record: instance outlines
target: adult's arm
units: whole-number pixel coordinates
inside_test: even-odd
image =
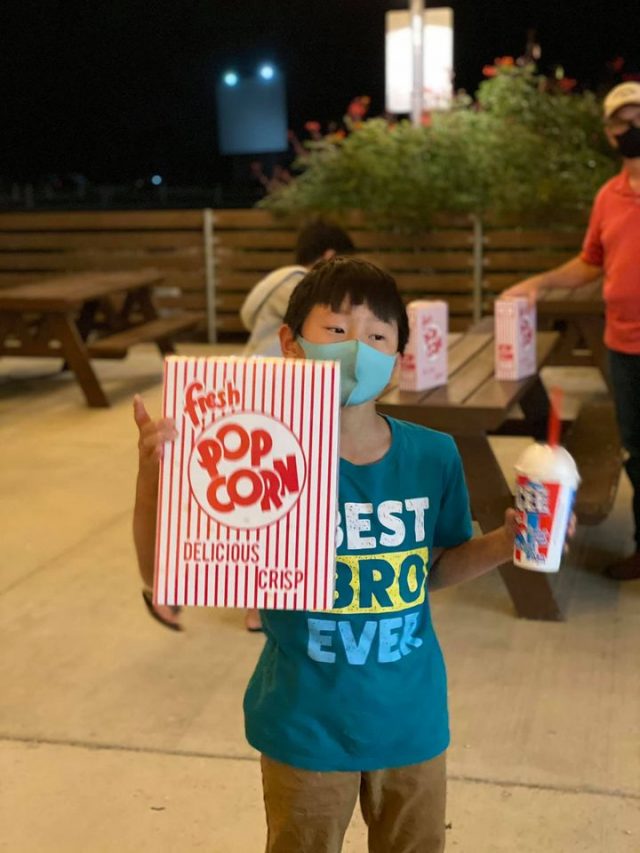
[[[575,289],[587,285],[602,275],[602,268],[586,262],[580,254],[562,265],[524,280],[503,291],[501,295],[507,298],[521,296],[527,296],[530,302],[535,302],[541,291],[556,288],[562,288]]]

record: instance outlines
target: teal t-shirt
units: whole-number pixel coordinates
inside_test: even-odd
[[[382,460],[361,467],[340,459],[335,603],[330,611],[261,611],[267,641],[246,692],[244,702],[246,733],[251,745],[274,760],[315,771],[366,771],[414,764],[435,757],[447,748],[449,741],[446,674],[442,653],[432,625],[427,586],[428,570],[432,548],[457,546],[471,537],[469,502],[460,457],[452,437],[409,423],[388,419],[392,434],[391,446]]]

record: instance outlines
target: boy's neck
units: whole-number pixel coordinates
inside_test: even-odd
[[[391,444],[391,432],[388,424],[385,419],[376,413],[375,402],[371,401],[358,406],[345,406],[341,408],[340,427],[340,457],[353,463],[361,465],[375,463],[384,456]]]

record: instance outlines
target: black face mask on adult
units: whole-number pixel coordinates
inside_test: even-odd
[[[628,158],[636,158],[640,157],[640,128],[632,126],[623,133],[615,136],[618,148],[623,157]]]

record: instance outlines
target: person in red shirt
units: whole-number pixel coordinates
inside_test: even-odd
[[[605,184],[596,196],[581,253],[563,265],[518,283],[504,292],[505,296],[528,296],[533,302],[541,290],[552,288],[578,288],[604,275],[605,325],[605,343],[608,349],[612,388],[622,440],[627,456],[625,467],[632,485],[636,551],[632,555],[609,567],[605,573],[617,580],[640,579],[640,82],[627,82],[617,86],[609,92],[604,101],[605,130],[610,143],[623,157],[623,167],[620,173]]]

